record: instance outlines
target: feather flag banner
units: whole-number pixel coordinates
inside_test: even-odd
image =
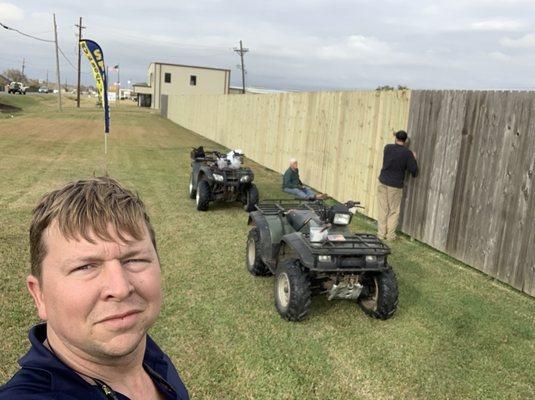
[[[107,76],[103,53],[101,47],[94,41],[87,39],[82,39],[80,42],[80,46],[83,52],[88,59],[90,63],[96,83],[97,89],[105,115],[105,137],[109,132],[109,121],[110,123],[107,89],[108,84],[107,80]],[[106,147],[106,153],[107,151],[107,145]]]

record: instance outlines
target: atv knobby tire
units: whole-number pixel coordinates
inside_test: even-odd
[[[257,276],[266,276],[271,275],[271,271],[269,269],[264,263],[261,258],[260,240],[260,236],[258,227],[253,227],[249,232],[247,240],[246,251],[246,265],[247,269],[252,275]]]
[[[245,195],[245,199],[244,210],[248,212],[250,212],[255,211],[255,207],[258,203],[259,199],[259,193],[257,188],[256,185],[252,184],[246,189]]]
[[[198,211],[207,211],[208,209],[211,193],[210,185],[206,180],[201,180],[198,185],[196,195],[196,206]]]
[[[396,310],[398,302],[398,290],[396,278],[393,270],[390,268],[385,271],[365,274],[361,283],[364,286],[362,294],[358,301],[359,306],[366,314],[374,318],[385,320],[391,317]]]
[[[188,190],[189,198],[191,199],[195,199],[196,197],[196,193],[197,191],[193,185],[193,171],[190,175],[189,186]]]
[[[309,277],[304,271],[298,261],[294,260],[285,260],[280,263],[275,274],[275,305],[280,315],[287,320],[297,322],[303,320],[308,313],[311,302],[311,294]]]

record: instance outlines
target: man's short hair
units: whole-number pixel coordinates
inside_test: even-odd
[[[405,142],[407,140],[408,136],[407,132],[402,130],[401,130],[395,133],[395,135],[396,139],[402,142]]]
[[[290,164],[292,164],[298,161],[296,160],[298,159],[293,158],[290,158]]]
[[[33,212],[33,217],[30,228],[30,240],[31,274],[40,280],[42,275],[42,263],[46,255],[47,250],[43,239],[43,233],[55,220],[62,235],[68,239],[76,239],[81,237],[94,244],[91,234],[103,240],[111,241],[113,239],[108,229],[111,224],[119,240],[126,241],[125,233],[136,240],[142,240],[144,232],[144,223],[148,230],[152,242],[156,250],[156,243],[155,234],[143,203],[138,195],[120,185],[115,179],[108,177],[99,177],[86,180],[81,180],[69,183],[61,188],[46,194],[41,198]]]

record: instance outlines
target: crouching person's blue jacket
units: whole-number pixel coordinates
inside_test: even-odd
[[[59,359],[49,350],[43,344],[46,338],[46,324],[41,324],[33,327],[29,333],[31,347],[27,354],[19,360],[21,368],[5,385],[0,388],[0,400],[120,400],[129,400],[125,395],[115,392],[104,383],[99,381],[94,385],[85,380]],[[171,361],[148,335],[143,365],[166,400],[188,400],[189,396],[185,387]]]

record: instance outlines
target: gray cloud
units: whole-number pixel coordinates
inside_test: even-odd
[[[56,12],[59,26],[60,45],[74,64],[76,53],[75,24],[81,14],[87,27],[83,35],[102,44],[108,65],[121,64],[121,81],[145,81],[148,63],[160,61],[228,68],[232,69],[232,84],[239,84],[238,57],[232,50],[241,38],[250,51],[245,57],[248,85],[284,89],[368,89],[384,84],[400,84],[415,88],[531,88],[535,86],[531,71],[535,61],[525,50],[535,46],[535,2],[520,0],[464,0],[443,4],[420,0],[408,2],[404,0],[306,0],[258,2],[238,0],[155,1],[151,3],[121,0],[88,2],[74,6],[71,1],[55,0],[0,0],[0,21],[36,36],[52,38],[51,15]],[[0,69],[19,67],[24,56],[29,75],[44,79],[47,69],[51,77],[54,70],[53,47],[4,30],[0,30]],[[62,60],[63,74],[69,82],[74,82],[75,70]],[[85,59],[83,81],[89,84],[92,79]]]

